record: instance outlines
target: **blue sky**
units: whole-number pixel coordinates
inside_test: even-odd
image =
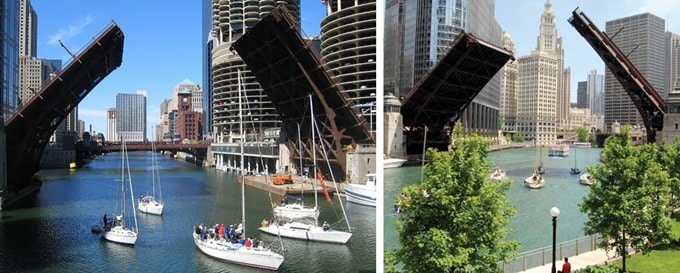
[[[83,48],[113,20],[120,26],[125,35],[125,41],[122,65],[97,85],[79,105],[79,119],[84,120],[87,128],[91,125],[94,132],[106,134],[106,108],[115,107],[115,97],[117,93],[133,93],[139,90],[147,90],[147,130],[159,122],[160,101],[171,96],[174,85],[186,79],[200,84],[202,80],[201,55],[201,44],[205,39],[201,32],[201,1],[196,0],[184,1],[99,1],[73,0],[69,1],[33,0],[31,2],[38,16],[38,57],[48,59],[60,59],[66,62],[71,56],[58,44],[60,39],[71,52],[77,52]],[[308,35],[319,34],[320,22],[325,14],[325,8],[321,0],[302,0],[302,21],[304,33]]]
[[[590,46],[566,20],[571,17],[572,11],[578,6],[602,32],[604,31],[606,22],[611,20],[647,12],[649,12],[666,20],[666,27],[668,31],[680,33],[680,1],[674,0],[603,0],[599,1],[585,0],[551,0],[556,17],[558,34],[563,38],[563,46],[565,50],[565,67],[571,67],[571,100],[576,102],[576,87],[578,81],[585,81],[591,70],[596,69],[600,74],[604,74],[605,66],[601,59]],[[539,34],[540,16],[544,9],[545,0],[496,0],[495,16],[502,29],[510,34],[516,49],[516,57],[520,57],[528,54],[536,48],[536,40]]]

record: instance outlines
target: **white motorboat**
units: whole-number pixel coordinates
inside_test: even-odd
[[[290,222],[285,222],[283,218],[275,218],[272,223],[265,223],[259,228],[262,232],[283,237],[302,240],[314,241],[331,243],[346,244],[351,237],[352,233],[343,231],[336,230],[326,223],[321,226],[318,225],[318,217],[313,219],[313,223],[306,221],[298,220]],[[316,175],[314,180],[315,200],[315,207],[318,207],[317,182],[318,180],[324,189],[327,201],[331,202],[330,196],[325,192],[325,188],[321,172],[314,164],[314,172]],[[316,147],[315,135],[315,131],[319,129],[314,118],[314,115],[310,115],[311,119],[311,131],[312,147]],[[346,222],[349,230],[351,230],[342,202],[339,202]],[[309,95],[310,107],[310,113],[315,113],[312,102],[313,102],[311,94]],[[313,161],[316,165],[316,154],[315,150],[312,154]],[[324,154],[327,154],[325,146],[321,145]]]
[[[157,155],[154,142],[152,142],[152,161],[151,165],[152,179],[151,183],[152,189],[152,193],[141,197],[138,200],[138,210],[145,213],[156,215],[162,215],[164,206],[162,199],[162,195],[160,181],[160,176],[158,164],[157,159]]]
[[[407,160],[406,159],[398,158],[394,158],[386,157],[386,155],[383,159],[383,167],[384,169],[395,168],[401,167]]]
[[[545,181],[544,177],[541,175],[536,171],[530,176],[528,177],[524,180],[524,185],[529,188],[536,189],[538,189],[544,187]]]
[[[496,168],[490,176],[490,179],[495,180],[500,180],[506,178],[506,174],[502,169],[498,168]]]
[[[347,201],[363,205],[374,207],[376,206],[376,190],[377,182],[375,174],[366,174],[367,179],[366,184],[349,183],[345,184],[344,188],[346,196]]]
[[[288,203],[284,199],[281,204],[274,208],[274,215],[282,217],[288,219],[311,218],[311,219],[318,218],[319,214],[319,210],[314,207],[306,207],[302,202]]]
[[[138,237],[138,225],[134,206],[132,184],[129,167],[129,163],[127,159],[127,153],[125,141],[121,141],[121,209],[120,213],[114,213],[115,217],[109,219],[105,213],[104,218],[104,226],[102,234],[103,238],[109,241],[125,244],[129,244],[134,245]],[[129,184],[129,194],[132,205],[132,210],[135,224],[134,228],[125,226],[126,191],[125,184],[126,179]],[[127,170],[127,179],[126,176],[126,168]]]
[[[579,179],[579,183],[585,185],[592,185],[594,182],[594,178],[593,180],[592,175],[587,172],[586,172],[582,174]]]
[[[201,252],[211,257],[231,263],[270,270],[277,270],[284,261],[283,256],[265,247],[264,243],[258,243],[257,247],[252,244],[228,241],[224,238],[214,234],[214,230],[211,232],[213,236],[208,236],[204,226],[202,230],[195,229],[193,233],[193,239],[195,244]],[[245,223],[245,183],[244,148],[243,141],[240,141],[240,147],[241,155],[240,160],[241,180],[241,195],[242,223]],[[239,111],[240,131],[243,136],[243,118],[241,96],[241,75],[239,70],[238,75]],[[241,230],[240,238],[246,239],[246,230],[244,226]]]

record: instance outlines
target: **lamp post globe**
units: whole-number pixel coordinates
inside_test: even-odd
[[[552,254],[552,266],[551,271],[552,273],[556,273],[556,230],[557,218],[560,214],[560,210],[556,207],[552,207],[550,211],[550,214],[552,218],[553,235]]]
[[[557,218],[560,214],[560,212],[559,208],[555,207],[552,207],[550,211],[550,215],[555,218],[556,216]]]

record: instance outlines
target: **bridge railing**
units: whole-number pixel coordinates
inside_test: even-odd
[[[552,263],[552,246],[548,246],[541,248],[521,253],[516,257],[507,261],[499,263],[499,267],[506,273],[513,273],[527,270],[536,267],[542,266],[549,263]],[[602,240],[600,236],[590,236],[560,243],[556,245],[556,261],[560,261],[565,257],[575,256],[583,253],[596,250],[598,245]]]

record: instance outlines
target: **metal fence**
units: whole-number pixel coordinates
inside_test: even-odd
[[[499,263],[499,267],[506,273],[513,273],[527,270],[531,268],[538,267],[547,264],[552,263],[552,246],[548,246],[542,248],[521,253],[516,257],[504,262]],[[560,243],[556,245],[556,261],[562,260],[565,257],[569,257],[574,256],[597,249],[597,244],[602,241],[600,236],[591,236]]]

